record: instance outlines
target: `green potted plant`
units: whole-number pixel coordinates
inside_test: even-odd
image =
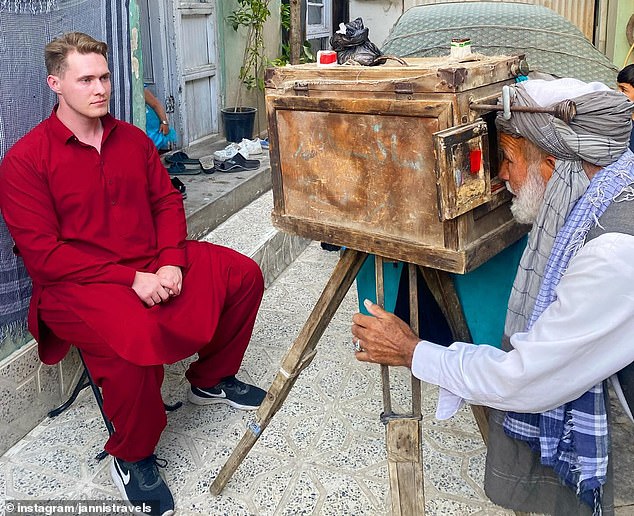
[[[226,107],[221,110],[225,129],[226,139],[231,142],[240,142],[243,138],[252,139],[254,122],[257,111],[257,107],[247,107],[242,105],[243,88],[250,90],[255,89],[264,91],[264,72],[268,63],[265,53],[265,47],[263,31],[264,25],[270,14],[269,6],[270,0],[238,0],[238,5],[229,15],[227,19],[234,31],[239,32],[242,28],[246,29],[246,41],[239,76],[242,87],[237,88],[235,101],[231,107]]]

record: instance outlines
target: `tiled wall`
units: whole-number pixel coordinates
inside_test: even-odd
[[[25,320],[18,324],[17,323],[15,328],[9,328],[6,326],[2,327],[0,333],[4,336],[0,341],[0,362],[7,357],[33,340],[33,338],[26,328],[26,320]]]
[[[258,263],[263,273],[266,288],[268,288],[271,284],[281,273],[288,266],[301,254],[311,241],[300,237],[281,232],[277,232],[274,237],[269,240],[250,257]]]
[[[54,366],[46,366],[39,360],[36,342],[32,341],[0,361],[0,455],[16,443],[47,416],[48,411],[60,405],[74,387],[81,372],[81,362],[74,348],[62,362]]]

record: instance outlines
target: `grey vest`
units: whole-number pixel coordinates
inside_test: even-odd
[[[599,236],[604,233],[614,232],[634,235],[634,210],[631,202],[613,202],[600,219],[600,223],[602,227],[595,227],[589,231],[586,241],[588,241]],[[634,414],[634,362],[616,374],[631,412]]]
[[[489,418],[490,427],[485,476],[485,492],[494,503],[518,511],[550,514],[556,516],[589,516],[593,513],[590,507],[580,502],[573,490],[563,485],[552,469],[541,465],[539,455],[532,452],[526,443],[509,437],[505,434],[502,425],[506,412],[491,410]],[[634,202],[613,202],[600,218],[601,227],[596,227],[589,231],[586,241],[592,240],[605,233],[614,232],[634,235]],[[614,468],[613,459],[617,462],[624,457],[619,453],[611,453],[608,468],[607,481],[604,487],[602,503],[603,516],[614,516]],[[618,373],[619,379],[630,408],[634,408],[634,363]],[[619,441],[631,441],[631,422],[626,425],[613,425],[612,413],[608,415],[614,447],[619,448]],[[632,493],[621,493],[617,487],[617,498],[621,500],[625,497],[628,503]],[[610,401],[606,399],[606,405],[610,408]]]

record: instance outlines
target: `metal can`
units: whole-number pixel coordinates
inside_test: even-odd
[[[471,42],[470,38],[453,38],[451,41],[451,50],[450,57],[457,59],[462,59],[466,57],[471,54]]]

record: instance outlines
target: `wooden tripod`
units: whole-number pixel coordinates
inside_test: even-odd
[[[278,372],[255,416],[255,422],[251,424],[222,468],[209,489],[213,495],[219,495],[229,480],[282,405],[302,370],[310,364],[316,353],[316,345],[348,291],[368,254],[350,249],[346,249],[333,271],[323,291],[304,326],[283,359]],[[417,516],[424,514],[423,475],[421,449],[422,439],[421,416],[421,394],[420,381],[412,376],[412,414],[399,415],[392,413],[389,380],[389,367],[381,366],[384,409],[381,419],[386,425],[386,441],[392,505],[392,515]],[[446,272],[420,266],[424,278],[449,323],[455,339],[469,342],[471,338],[452,280]],[[416,284],[416,265],[408,264],[410,290],[410,318],[413,330],[418,333],[418,302]],[[488,433],[487,413],[484,407],[471,406],[485,444]],[[376,257],[377,283],[377,303],[383,305],[383,259]]]

